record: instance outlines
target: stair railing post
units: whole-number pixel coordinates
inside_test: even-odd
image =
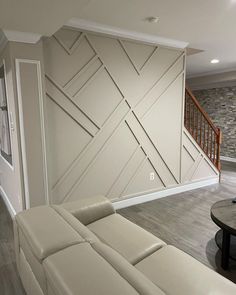
[[[219,171],[221,170],[220,155],[220,146],[222,142],[222,132],[218,127],[218,132],[217,147],[217,167]]]

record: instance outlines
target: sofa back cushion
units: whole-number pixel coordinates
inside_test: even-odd
[[[137,225],[118,214],[114,214],[103,218],[88,225],[88,228],[102,241],[118,252],[124,257],[132,264],[136,264],[137,263],[149,255],[162,247],[167,244],[158,238]]]
[[[65,221],[86,241],[89,242],[94,242],[99,240],[95,234],[91,231],[74,216],[61,206],[52,206],[55,211],[61,216],[62,216]]]
[[[106,198],[103,196],[94,196],[96,197],[92,197],[78,200],[78,201],[66,203],[61,204],[62,207],[68,211],[73,215],[85,225],[87,225],[95,221],[107,216],[115,213],[115,211],[113,207],[111,202]]]

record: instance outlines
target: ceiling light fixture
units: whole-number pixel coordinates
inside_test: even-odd
[[[216,64],[220,62],[219,61],[218,59],[212,59],[211,62],[212,64]]]
[[[159,17],[154,16],[156,17],[152,16],[151,17],[147,17],[146,20],[151,23],[157,23],[159,21]]]

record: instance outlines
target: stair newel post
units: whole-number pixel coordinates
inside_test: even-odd
[[[190,98],[188,98],[189,102],[189,129],[190,131],[192,127],[191,124],[192,118],[191,114],[192,110],[191,106],[192,104]]]
[[[199,113],[197,110],[196,115],[196,134],[197,142],[199,142]]]
[[[220,146],[222,142],[222,131],[218,128],[217,127],[218,131],[218,135],[217,140],[218,145],[217,152],[217,167],[219,171],[221,170],[220,155]]]
[[[203,146],[203,150],[206,154],[206,121],[204,117],[204,135]]]
[[[202,147],[202,114],[200,114],[200,143],[199,141],[200,144],[201,149]]]
[[[210,128],[208,123],[207,128],[207,154],[209,158],[209,144],[210,138],[209,133],[210,135]]]
[[[217,154],[216,156],[217,149],[216,134],[214,131],[214,163],[216,166],[217,160]]]
[[[192,129],[192,123],[191,125],[192,119],[192,113],[191,115],[192,109],[192,103],[189,97],[189,128],[190,132]]]
[[[187,101],[186,90],[185,92],[185,99],[184,112],[184,123],[186,126],[187,118]]]
[[[193,136],[195,139],[196,141],[196,110],[195,112],[196,109],[194,104],[193,111]]]
[[[190,131],[192,135],[192,103],[190,99]]]
[[[214,158],[213,147],[214,142],[213,135],[213,131],[211,128],[211,156],[212,162],[214,162]]]

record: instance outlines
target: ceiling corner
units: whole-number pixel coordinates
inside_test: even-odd
[[[15,31],[9,30],[3,30],[4,35],[5,35],[7,40],[10,41],[12,41],[26,43],[34,44],[38,42],[42,36],[42,35],[34,33],[26,32]]]

